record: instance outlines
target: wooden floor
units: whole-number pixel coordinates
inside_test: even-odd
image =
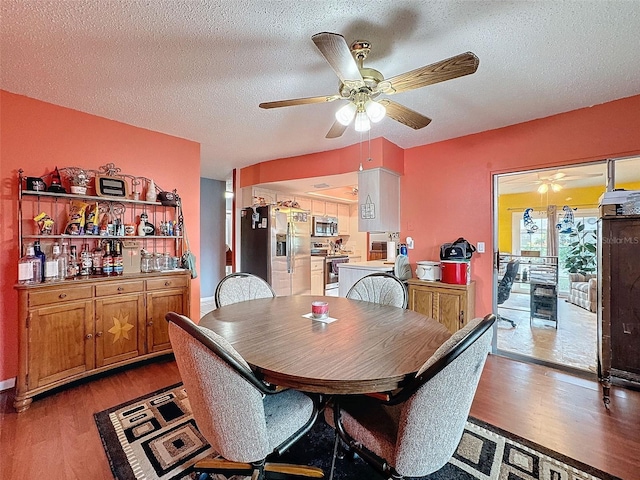
[[[612,392],[611,411],[604,410],[598,383],[536,365],[526,364],[500,357],[489,356],[471,412],[475,417],[624,479],[638,479],[640,470],[640,392],[616,388]],[[15,480],[34,478],[63,479],[113,479],[92,414],[180,381],[174,361],[166,360],[112,374],[37,399],[26,412],[17,415],[12,408],[13,395],[11,391],[0,393],[0,478]]]

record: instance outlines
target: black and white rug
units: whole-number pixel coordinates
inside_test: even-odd
[[[182,385],[178,384],[95,414],[95,419],[114,477],[120,480],[174,480],[196,478],[191,467],[199,458],[216,455],[199,432],[192,416],[187,395]],[[464,435],[454,456],[441,470],[425,478],[431,480],[621,480],[610,475],[469,417]],[[332,429],[320,419],[310,432],[277,461],[317,466],[323,469],[327,479],[330,469],[334,437]],[[383,478],[357,457],[353,460],[346,458],[337,461],[334,479],[339,480],[378,480]]]

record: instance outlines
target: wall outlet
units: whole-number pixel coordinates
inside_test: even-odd
[[[479,253],[485,253],[485,242],[478,242],[477,247],[478,254]]]

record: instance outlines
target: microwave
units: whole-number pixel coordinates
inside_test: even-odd
[[[332,237],[338,235],[338,219],[334,217],[313,217],[313,223],[312,236],[317,237]]]

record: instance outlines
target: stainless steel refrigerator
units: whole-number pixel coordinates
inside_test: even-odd
[[[312,217],[308,211],[298,209],[272,206],[247,207],[241,211],[241,236],[240,271],[257,275],[267,281],[272,287],[278,296],[310,294],[311,286],[311,272],[310,241]]]

